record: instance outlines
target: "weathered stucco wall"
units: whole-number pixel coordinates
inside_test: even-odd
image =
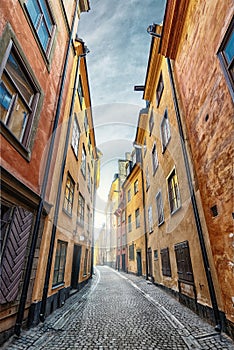
[[[233,13],[233,1],[207,0],[209,1],[196,0],[198,1],[190,1],[186,19],[177,54],[174,67],[177,87],[180,97],[183,115],[191,145],[191,150],[207,226],[216,269],[218,274],[219,283],[222,293],[224,311],[230,321],[234,322],[233,305],[233,292],[234,288],[233,269],[233,220],[232,216],[233,200],[232,162],[233,156],[233,121],[234,111],[233,102],[217,54],[219,48]],[[217,205],[217,216],[212,215],[211,207]]]

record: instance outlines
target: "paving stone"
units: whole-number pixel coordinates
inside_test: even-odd
[[[7,344],[7,350],[34,350],[70,349],[89,350],[169,350],[200,349],[205,350],[218,349],[234,350],[234,344],[231,339],[226,336],[217,336],[212,327],[186,307],[182,305],[175,299],[151,283],[140,277],[117,272],[107,267],[98,267],[96,273],[86,286],[78,293],[69,298],[61,309],[57,310],[46,319],[45,323],[23,332],[19,338],[12,337],[11,342]]]

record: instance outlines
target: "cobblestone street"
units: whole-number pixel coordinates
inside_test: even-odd
[[[202,320],[190,310],[183,306],[173,298],[141,277],[117,272],[107,267],[98,267],[92,280],[79,292],[67,300],[64,306],[48,317],[44,323],[28,330],[24,330],[19,338],[14,337],[2,348],[7,350],[26,349],[123,349],[140,349],[144,350],[179,349],[234,349],[234,343],[224,334],[220,335],[214,332],[214,328]]]

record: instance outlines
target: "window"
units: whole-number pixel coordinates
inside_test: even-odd
[[[134,193],[135,195],[138,191],[138,181],[137,179],[134,183]]]
[[[165,276],[171,277],[171,267],[170,262],[169,249],[167,248],[163,248],[165,249],[162,249],[160,253],[161,255],[162,270],[162,274]]]
[[[91,138],[89,133],[88,140],[88,144],[89,154],[91,150]]]
[[[58,241],[57,246],[55,261],[54,270],[53,282],[53,286],[62,283],[64,283],[64,276],[66,260],[67,244],[67,243],[62,241]]]
[[[132,230],[132,224],[131,219],[131,215],[129,215],[128,218],[128,232],[131,232]]]
[[[150,182],[149,171],[149,169],[147,165],[146,172],[146,192],[150,186]]]
[[[84,129],[87,137],[88,129],[88,123],[87,112],[86,110],[85,110],[84,114],[85,112],[84,119]]]
[[[126,234],[123,234],[122,237],[122,246],[124,247],[126,244]]]
[[[117,216],[117,225],[120,226],[121,222],[121,217],[119,216]]]
[[[87,205],[87,232],[89,235],[90,231],[90,220],[91,218],[90,213],[90,209]]]
[[[144,157],[146,155],[147,151],[146,136],[144,139],[144,146],[143,144],[144,152]]]
[[[6,61],[0,81],[0,115],[1,121],[7,128],[23,146],[28,147],[34,118],[40,95],[38,90],[26,66],[12,42],[11,41],[6,52],[9,52],[8,57],[5,57],[3,61]]]
[[[82,195],[79,192],[78,203],[77,220],[80,225],[84,226],[84,215],[85,201]]]
[[[73,204],[74,196],[75,183],[74,182],[70,175],[68,174],[67,178],[65,191],[64,202],[63,207],[66,212],[71,215],[72,213]]]
[[[162,73],[161,72],[158,84],[156,90],[156,102],[158,108],[160,102],[164,87],[164,85]]]
[[[155,174],[156,171],[158,167],[158,158],[156,146],[156,143],[154,143],[152,150],[152,159],[153,173]]]
[[[164,221],[164,213],[163,209],[162,196],[161,192],[158,192],[156,196],[156,204],[157,210],[158,226],[160,226]]]
[[[84,177],[86,177],[86,153],[84,145],[83,144],[82,153],[81,167],[81,171]]]
[[[233,17],[229,27],[225,35],[218,52],[218,56],[220,60],[226,79],[233,99],[234,101],[234,17]]]
[[[131,189],[129,189],[128,192],[128,202],[130,202],[131,198]]]
[[[179,209],[181,205],[180,202],[180,197],[178,183],[177,174],[176,176],[175,168],[170,175],[168,179],[168,190],[169,196],[170,212],[173,213],[178,209]]]
[[[168,113],[166,109],[161,124],[161,129],[162,147],[162,152],[164,152],[169,142],[171,137],[169,123],[168,117]]]
[[[122,214],[122,223],[125,222],[125,211],[123,209],[121,216]]]
[[[133,242],[130,246],[129,244],[129,260],[134,260],[134,244]]]
[[[139,208],[135,210],[135,216],[136,228],[139,228],[140,226],[140,212]]]
[[[37,34],[37,36],[42,47],[47,56],[49,55],[51,47],[53,37],[54,37],[55,28],[55,24],[52,17],[48,4],[46,0],[26,0],[25,4],[28,14],[31,20],[33,26]]]
[[[88,259],[88,249],[86,249],[85,252],[84,263],[84,267],[83,276],[86,276],[87,275],[87,271]]]
[[[75,116],[73,126],[72,138],[71,145],[74,152],[76,156],[77,158],[78,156],[78,150],[79,144],[80,132],[78,123],[76,113]]]
[[[81,78],[81,76],[79,76],[78,87],[77,89],[78,93],[79,100],[81,109],[82,109],[84,96],[83,91],[82,83]]]
[[[149,130],[151,136],[152,132],[154,125],[154,115],[153,110],[152,108],[150,117],[149,122]]]
[[[175,248],[175,251],[177,266],[178,279],[182,281],[193,282],[193,277],[192,266],[191,261],[189,248],[188,241],[185,241],[175,245],[174,250]]]
[[[152,211],[152,207],[151,205],[148,209],[148,223],[149,233],[153,232],[153,218]]]
[[[90,193],[91,190],[91,176],[90,167],[89,164],[87,168],[88,170],[87,186]]]
[[[158,260],[158,250],[154,250],[154,259],[155,261]]]

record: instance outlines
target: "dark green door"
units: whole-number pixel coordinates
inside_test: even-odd
[[[79,245],[74,245],[73,258],[72,270],[71,275],[71,288],[74,289],[78,289],[78,283],[80,267],[81,251],[81,246]]]
[[[141,257],[141,253],[139,250],[137,253],[137,275],[140,276],[142,275],[142,264]]]

